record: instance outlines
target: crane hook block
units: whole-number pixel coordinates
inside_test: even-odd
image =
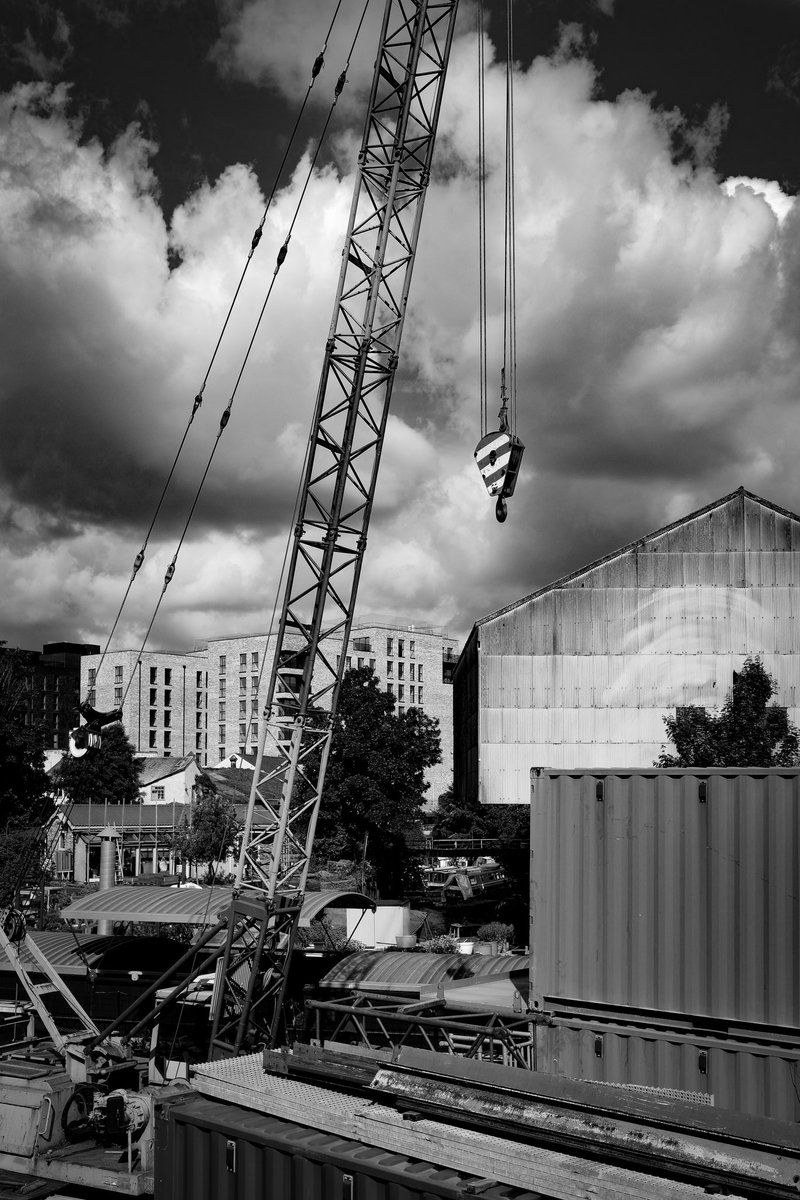
[[[497,499],[496,514],[498,521],[504,521],[506,514],[505,500],[513,495],[524,450],[524,445],[516,436],[506,431],[501,430],[488,433],[477,445],[474,455],[489,496]]]

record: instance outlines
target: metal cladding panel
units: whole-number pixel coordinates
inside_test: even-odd
[[[656,1088],[705,1096],[717,1108],[796,1123],[800,1118],[800,1098],[795,1084],[800,1070],[800,1050],[777,1047],[769,1049],[756,1048],[746,1042],[730,1039],[724,1044],[700,1037],[689,1038],[658,1029],[614,1028],[585,1019],[576,1018],[537,1028],[537,1064],[540,1071],[566,1077],[635,1087]]]
[[[455,1169],[428,1163],[421,1157],[413,1158],[261,1113],[197,1096],[175,1105],[157,1122],[154,1200],[329,1200],[348,1196],[358,1200],[415,1200],[420,1197],[456,1200],[477,1189],[488,1200],[535,1200],[534,1193],[499,1184],[493,1185]]]
[[[800,937],[800,770],[718,770],[542,771],[533,777],[531,824],[531,1004],[545,1010],[555,1002],[590,1003],[800,1028],[800,975],[797,966]]]

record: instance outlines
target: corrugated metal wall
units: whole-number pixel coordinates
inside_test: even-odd
[[[196,1097],[172,1106],[156,1123],[154,1200],[328,1200],[458,1200],[471,1192],[491,1200],[536,1200],[541,1194],[479,1179],[452,1168],[426,1163],[423,1157],[412,1158],[235,1106]]]
[[[456,725],[457,759],[468,764],[470,748],[478,746],[478,779],[467,771],[456,780],[484,803],[526,803],[530,767],[568,768],[652,765],[665,741],[664,716],[685,705],[721,706],[746,655],[759,653],[780,687],[776,701],[788,708],[790,719],[800,724],[800,521],[740,492],[710,510],[691,517],[478,624],[473,650],[456,680],[456,706],[462,703],[459,693],[479,696],[478,730],[473,720]]]
[[[549,1008],[553,997],[800,1028],[800,769],[766,771],[649,771],[607,775],[542,772],[533,783],[531,805],[531,994],[533,1003]]]
[[[766,1115],[785,1115],[800,1104],[800,770],[567,772],[535,772],[531,792],[531,914],[530,1005],[556,1016],[556,1027],[541,1034],[540,1069],[610,1081],[714,1092],[719,1103]],[[594,1042],[598,1034],[608,1035],[600,1055]],[[708,1058],[705,1073],[699,1067],[701,1048]]]

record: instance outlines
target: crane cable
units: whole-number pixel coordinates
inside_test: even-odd
[[[505,160],[504,249],[504,321],[503,340],[504,344],[501,392],[501,424],[505,418],[503,411],[506,405],[506,388],[510,418],[507,422],[509,432],[516,434],[517,386],[516,278],[515,178],[514,143],[514,67],[513,0],[507,0]]]
[[[259,223],[252,236],[251,245],[200,386],[194,398],[188,420],[141,547],[134,560],[132,572],[104,647],[96,671],[96,677],[99,676],[137,574],[143,563],[149,541],[171,483],[195,416],[202,404],[205,389],[245,279],[250,264],[261,240],[265,223],[282,177],[315,81],[323,68],[328,44],[343,0],[338,0],[321,49],[312,66],[310,79],[279,166],[273,178],[272,187]]]
[[[488,431],[487,317],[486,272],[486,167],[485,144],[485,42],[484,35],[485,23],[484,0],[479,0],[478,9],[478,237],[479,295],[479,360],[480,420],[481,439]]]
[[[228,402],[220,417],[219,427],[172,559],[166,571],[161,592],[154,609],[137,657],[140,661],[162,603],[166,591],[174,576],[180,551],[186,536],[221,438],[229,422],[236,396],[279,272],[287,256],[290,239],[296,223],[336,106],[347,81],[347,74],[358,37],[366,15],[369,0],[366,0],[352,40],[345,66],[338,78],[334,90],[334,96],[310,161],[308,169],[285,239],[279,250],[267,292],[256,321]],[[120,707],[124,704],[136,673],[131,671]]]
[[[500,375],[500,429],[505,432],[516,433],[517,411],[516,254],[514,118],[513,0],[506,0],[506,65],[504,150],[503,309],[502,342],[502,363]],[[481,439],[487,434],[489,426],[488,347],[487,220],[486,184],[487,178],[486,152],[484,0],[478,2],[478,170],[479,378]]]

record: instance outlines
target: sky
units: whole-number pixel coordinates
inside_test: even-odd
[[[797,513],[800,509],[800,207],[800,0],[516,0],[514,4],[518,434],[527,448],[506,524],[497,524],[472,456],[479,437],[477,126],[478,8],[462,0],[440,124],[358,603],[358,617],[437,627],[463,639],[477,619],[742,486]],[[289,137],[335,7],[334,0],[4,0],[0,34],[0,639],[34,650],[49,641],[107,642],[200,386],[204,395],[117,626],[112,646],[138,650],[154,611],[285,238],[362,2],[343,0],[321,72],[280,175]],[[290,246],[237,389],[235,408],[203,488],[147,645],[149,649],[190,650],[209,638],[263,632],[273,608],[332,309],[382,4],[371,0],[331,130],[308,184]],[[500,405],[506,5],[487,0],[483,36],[486,67],[488,312],[490,413]],[[216,357],[214,350],[257,226],[274,189],[263,235]]]

